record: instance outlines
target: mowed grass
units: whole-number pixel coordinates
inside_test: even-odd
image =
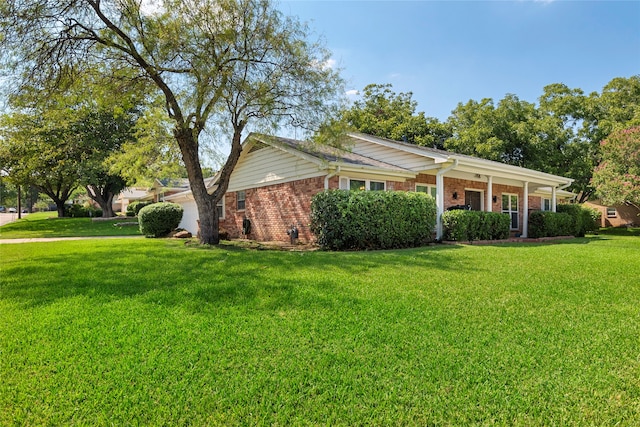
[[[640,426],[640,237],[602,235],[547,244],[479,246],[437,246],[407,250],[352,253],[252,251],[231,246],[207,249],[167,240],[97,240],[0,246],[0,425],[598,425]]]
[[[57,218],[56,212],[41,212],[26,215],[21,219],[0,227],[0,239],[34,238],[65,237],[121,236],[140,235],[138,225],[121,224],[137,222],[137,218],[130,218],[122,217],[117,219],[105,221],[94,221],[90,218]]]

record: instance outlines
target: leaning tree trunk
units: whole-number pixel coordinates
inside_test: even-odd
[[[218,228],[218,219],[215,213],[216,202],[213,198],[207,191],[200,163],[197,140],[193,133],[192,129],[183,127],[174,129],[174,135],[181,150],[182,156],[187,172],[191,191],[197,206],[199,221],[199,243],[212,245],[219,243]]]
[[[219,175],[216,188],[212,194],[208,193],[204,180],[199,158],[197,137],[192,129],[178,128],[174,130],[174,135],[179,145],[187,172],[192,193],[197,206],[199,217],[199,240],[201,244],[217,245],[219,241],[219,220],[216,207],[219,200],[223,197],[227,190],[231,174],[240,156],[242,149],[240,139],[245,123],[241,121],[234,126],[234,134],[232,139],[231,150],[228,158]]]

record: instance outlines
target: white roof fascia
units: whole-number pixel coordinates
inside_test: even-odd
[[[365,173],[376,175],[384,175],[392,177],[401,177],[407,179],[415,178],[418,173],[407,170],[388,169],[371,167],[369,166],[357,166],[341,163],[336,162],[332,162],[333,165],[340,170],[340,173],[356,172]]]
[[[459,162],[458,170],[462,170],[483,175],[489,175],[512,179],[518,179],[525,181],[536,182],[551,186],[566,185],[573,183],[573,179],[550,174],[512,165],[505,164],[485,159],[475,158],[468,156],[462,156],[452,155],[451,158],[457,158]],[[477,169],[482,169],[487,172],[482,173],[483,171]]]

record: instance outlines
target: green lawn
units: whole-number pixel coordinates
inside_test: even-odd
[[[169,240],[98,240],[0,245],[0,425],[526,425],[640,425],[640,237],[601,235],[546,244],[479,246],[439,245],[420,249],[350,253],[253,251],[230,246],[208,249]]]
[[[140,235],[139,228],[137,225],[116,225],[126,223],[137,222],[137,218],[128,218],[124,217],[107,221],[94,221],[90,218],[57,218],[55,212],[42,212],[26,215],[21,219],[9,224],[0,227],[0,239],[33,238],[62,237],[112,236],[117,236]]]

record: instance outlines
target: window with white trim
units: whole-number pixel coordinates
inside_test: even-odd
[[[223,194],[223,196],[219,202],[217,204],[216,209],[218,214],[218,218],[220,219],[224,219],[225,217],[225,207],[224,209],[225,204],[224,203],[225,197]]]
[[[436,197],[436,188],[435,186],[419,184],[416,184],[415,189],[416,192],[421,192],[426,193],[430,195],[435,199]]]
[[[614,218],[617,216],[617,212],[615,208],[611,207],[607,207],[606,210],[606,214],[607,218]]]
[[[511,221],[510,230],[517,230],[519,227],[518,202],[518,194],[508,194],[502,193],[502,212],[510,215]]]
[[[240,211],[241,210],[245,210],[246,204],[246,195],[245,191],[237,191],[236,194],[236,209]]]
[[[340,177],[340,189],[348,190],[373,191],[382,191],[386,190],[386,181],[379,181],[364,179],[352,179],[345,177]]]
[[[549,198],[542,198],[541,203],[541,210],[544,211],[551,211],[551,199]]]

